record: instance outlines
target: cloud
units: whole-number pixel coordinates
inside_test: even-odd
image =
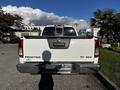
[[[78,27],[82,29],[83,28],[87,28],[89,27],[89,23],[82,19],[80,19],[80,20],[65,16],[59,16],[53,13],[49,13],[41,10],[39,9],[34,9],[30,7],[26,7],[22,6],[24,7],[18,7],[9,5],[7,6],[3,6],[2,9],[3,10],[8,13],[12,14],[16,14],[22,17],[23,19],[23,23],[27,25],[45,25],[50,24],[48,25],[53,24],[67,24],[72,25],[76,23],[78,26]]]

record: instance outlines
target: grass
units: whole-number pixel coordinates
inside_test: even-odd
[[[117,52],[120,53],[120,46],[119,44],[118,46],[118,42],[114,42],[116,43],[111,43],[111,47],[109,49]],[[120,41],[119,43],[120,45]]]
[[[111,80],[115,83],[120,87],[120,53],[115,52],[107,49],[102,49],[101,48],[100,53],[101,54],[99,62],[101,66],[101,72],[105,75]]]
[[[112,51],[120,53],[120,47],[108,47],[110,48],[106,48]]]

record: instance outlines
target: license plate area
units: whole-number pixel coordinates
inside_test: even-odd
[[[48,42],[50,49],[68,49],[70,43],[70,39],[66,38],[48,38]]]
[[[39,66],[47,70],[59,70],[57,71],[64,70],[72,70],[72,64],[46,64],[41,66]]]
[[[55,47],[65,47],[65,43],[61,42],[54,42],[53,45]]]

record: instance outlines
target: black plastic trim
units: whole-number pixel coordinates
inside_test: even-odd
[[[73,36],[58,36],[60,37],[56,36],[23,36],[27,39],[53,39],[57,38],[68,39],[92,39],[93,37],[94,36],[89,37],[85,37]]]

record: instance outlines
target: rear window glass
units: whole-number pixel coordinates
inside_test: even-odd
[[[74,29],[70,27],[65,27],[64,30],[64,36],[76,36],[76,33]]]
[[[51,27],[46,27],[43,32],[42,35],[43,36],[76,36],[76,32],[75,32],[74,28],[70,27],[59,28]]]
[[[58,36],[63,36],[63,28],[56,28],[55,31],[55,35]]]
[[[54,36],[55,34],[54,35],[55,31],[55,27],[46,27],[43,32],[42,35],[43,36]]]

